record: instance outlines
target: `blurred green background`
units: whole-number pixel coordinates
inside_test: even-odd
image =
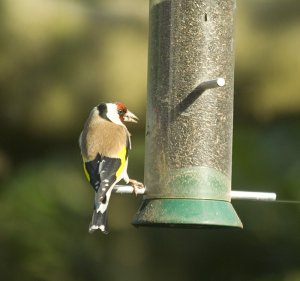
[[[200,230],[133,228],[130,223],[142,199],[131,196],[113,196],[110,208],[110,233],[107,237],[99,233],[89,235],[87,230],[92,211],[93,193],[83,174],[77,139],[90,109],[101,101],[123,101],[141,120],[138,126],[130,125],[134,148],[130,156],[129,175],[143,181],[144,133],[146,98],[148,11],[148,1],[144,0],[1,0],[0,5],[0,122],[1,129],[0,148],[0,280],[24,281],[139,280],[203,280],[300,281],[300,204],[245,202],[232,202],[244,224],[244,230]],[[281,199],[300,200],[300,2],[296,0],[238,0],[236,25],[235,123],[233,150],[233,188],[238,190],[275,191]]]

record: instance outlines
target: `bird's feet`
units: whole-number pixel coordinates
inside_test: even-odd
[[[133,179],[129,179],[129,184],[133,187],[133,191],[137,197],[138,191],[139,190],[144,188],[144,184]]]

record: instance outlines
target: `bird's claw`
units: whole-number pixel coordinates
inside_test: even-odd
[[[138,190],[144,188],[144,184],[138,181],[133,179],[129,179],[129,184],[133,187],[133,191],[136,196],[137,196],[138,192]]]

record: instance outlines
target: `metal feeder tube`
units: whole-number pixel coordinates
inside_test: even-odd
[[[209,226],[242,227],[242,224],[230,202],[231,181],[233,112],[234,48],[234,28],[235,0],[150,0],[150,7],[147,114],[146,121],[145,182],[147,191],[143,198],[142,204],[133,221],[134,226],[156,226],[197,227]]]

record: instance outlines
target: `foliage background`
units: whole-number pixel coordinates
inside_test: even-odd
[[[87,231],[92,208],[93,194],[83,175],[77,139],[89,110],[100,101],[121,100],[142,119],[138,126],[131,126],[134,148],[130,156],[129,175],[143,180],[144,127],[146,100],[148,1],[144,0],[25,0],[1,0],[0,5],[0,115],[0,280],[78,281],[85,280],[203,280],[300,281],[300,204],[234,202],[235,207],[244,224],[244,230],[190,230],[133,228],[129,223],[140,203],[140,198],[113,196],[110,210],[110,233],[107,237],[100,234],[89,235]],[[300,127],[300,2],[296,0],[238,0],[236,26],[235,123],[233,152],[233,189],[275,191],[281,199],[300,200],[300,160],[299,155]]]

